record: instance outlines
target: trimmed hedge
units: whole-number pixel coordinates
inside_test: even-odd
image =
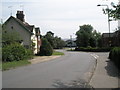
[[[116,47],[112,49],[109,54],[109,59],[114,62],[116,66],[120,69],[120,47]]]
[[[80,48],[75,48],[75,51],[80,51],[93,52],[108,52],[112,49],[108,47],[109,48],[98,48],[86,47],[78,47]]]
[[[25,48],[21,45],[17,43],[13,44],[7,45],[2,48],[2,60],[3,62],[10,61],[17,61],[25,59],[32,58],[33,54],[32,51]]]
[[[42,38],[42,46],[40,48],[40,52],[38,52],[37,56],[51,56],[53,52],[53,49],[51,45],[46,38]]]

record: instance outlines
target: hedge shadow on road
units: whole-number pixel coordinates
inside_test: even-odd
[[[82,88],[79,90],[83,90],[81,89],[85,90],[93,90],[91,86],[86,84],[86,83],[88,83],[83,80],[73,80],[69,83],[65,83],[59,80],[56,80],[52,86],[54,86],[56,88]],[[86,88],[87,89],[85,89],[85,88]]]
[[[105,68],[107,72],[108,75],[112,77],[116,77],[120,78],[119,76],[120,76],[119,72],[117,68],[114,64],[113,62],[108,59],[105,61],[107,62],[107,66],[105,66]]]

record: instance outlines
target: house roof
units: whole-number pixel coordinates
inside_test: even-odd
[[[25,25],[32,33],[33,31],[34,26],[35,27],[34,25],[29,25],[27,22],[27,25],[25,21]]]
[[[110,34],[110,37],[114,37],[114,33],[108,33],[104,33],[103,32],[102,37],[106,38],[109,37],[109,34]]]
[[[3,24],[5,25],[9,20],[13,19],[20,25],[27,31],[32,34],[33,34],[27,26],[26,28],[26,26],[23,22],[16,18],[12,16]]]

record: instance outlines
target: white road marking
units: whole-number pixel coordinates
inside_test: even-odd
[[[99,56],[95,54],[91,54],[91,57],[92,55],[95,59],[99,58]]]

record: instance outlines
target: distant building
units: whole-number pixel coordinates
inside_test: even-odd
[[[14,32],[18,33],[20,37],[22,40],[22,42],[20,43],[22,43],[24,47],[29,48],[31,48],[34,42],[34,54],[38,54],[36,53],[41,49],[39,49],[41,45],[40,33],[40,29],[35,27],[34,25],[30,25],[26,22],[25,21],[24,16],[25,16],[23,12],[24,11],[17,11],[16,18],[12,16],[9,17],[3,25],[3,27],[6,31],[6,33],[9,33]]]
[[[102,36],[102,45],[103,47],[116,46],[120,46],[120,30],[115,31],[114,33],[110,33],[110,39],[109,37],[109,33],[103,33]]]
[[[112,47],[113,46],[119,46],[120,48],[120,18],[118,21],[118,30],[113,33],[110,33],[110,39],[109,37],[109,33],[103,33],[102,36],[102,43],[103,47],[108,47],[110,43]],[[119,1],[118,3],[120,6],[120,0],[117,1]]]
[[[66,47],[76,47],[76,40],[67,39],[69,40],[65,40],[66,44]]]
[[[108,47],[113,45],[114,33],[103,33],[102,36],[102,46],[104,47]],[[109,37],[109,35],[110,35],[110,36]]]
[[[113,42],[114,46],[120,46],[120,28],[118,31],[114,32],[114,41]]]

